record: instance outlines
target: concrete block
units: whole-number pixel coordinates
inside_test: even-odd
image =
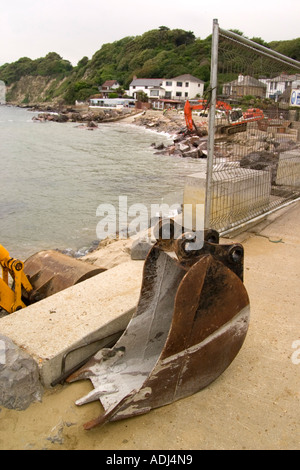
[[[298,138],[298,132],[295,132],[295,130],[291,130],[283,128],[274,128],[278,131],[274,133],[274,137],[277,142],[279,142],[292,141],[297,142]]]
[[[263,208],[268,206],[269,202],[271,187],[271,176],[270,171],[264,171],[240,168],[224,168],[217,171],[213,171],[213,179],[211,189],[212,193],[211,228],[220,229],[226,228],[236,223],[248,220],[257,213],[261,212]],[[184,211],[187,204],[200,205],[205,204],[206,173],[202,172],[187,176],[184,191]],[[192,219],[194,224],[195,217]]]
[[[276,183],[278,185],[290,186],[295,187],[300,187],[300,148],[291,150],[281,153],[279,159],[277,172]]]
[[[117,339],[121,331],[125,329],[137,305],[142,281],[144,261],[129,261],[104,272],[19,311],[0,319],[0,331],[35,360],[38,365],[42,384],[47,387],[61,375],[63,358],[71,350],[80,346],[85,346],[66,356],[65,369],[68,370],[87,358],[106,344],[105,338]],[[91,342],[100,338],[104,339],[85,347]]]
[[[205,199],[206,189],[205,185],[206,179],[206,172],[200,172],[193,174],[187,176],[185,182],[183,197],[183,225],[189,229],[193,229],[194,230],[204,228],[204,215]]]

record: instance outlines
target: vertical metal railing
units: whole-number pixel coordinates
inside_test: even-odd
[[[209,120],[208,127],[209,127],[208,140],[206,181],[206,192],[204,216],[204,228],[210,228],[210,220],[212,200],[212,193],[211,189],[212,185],[214,152],[215,130],[215,118],[217,94],[218,74],[218,52],[219,30],[218,20],[214,18],[213,27],[212,44],[211,65],[211,69],[210,92],[211,92]]]

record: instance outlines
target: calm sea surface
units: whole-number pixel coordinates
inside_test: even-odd
[[[122,123],[100,124],[98,129],[91,131],[80,127],[75,123],[32,122],[34,113],[25,109],[4,106],[0,106],[0,243],[7,248],[12,256],[24,259],[41,249],[69,249],[82,253],[97,240],[97,225],[101,218],[96,214],[99,204],[110,204],[119,209],[119,196],[126,196],[128,207],[134,204],[144,204],[150,210],[151,204],[172,203],[181,203],[185,178],[188,174],[202,170],[205,161],[155,155],[151,143],[172,143],[171,139],[132,125]]]

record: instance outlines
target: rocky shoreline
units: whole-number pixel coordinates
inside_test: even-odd
[[[71,122],[84,123],[88,125],[88,127],[97,127],[97,123],[109,122],[113,122],[133,116],[134,116],[141,111],[138,111],[127,108],[121,109],[102,109],[92,110],[87,107],[80,109],[67,108],[61,109],[56,109],[49,107],[45,109],[33,107],[29,111],[39,111],[38,115],[32,118],[33,121],[42,122],[55,122],[62,123]]]
[[[88,123],[93,122],[96,124],[106,122],[115,122],[119,120],[124,120],[131,123],[154,131],[167,133],[172,135],[181,132],[185,127],[185,121],[183,112],[172,111],[166,112],[151,110],[144,110],[133,108],[125,108],[119,109],[90,107],[86,105],[71,107],[58,107],[36,105],[26,108],[30,111],[40,113],[32,118],[34,121],[45,122],[47,121],[63,123],[67,122]]]

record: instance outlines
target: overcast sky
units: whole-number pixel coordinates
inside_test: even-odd
[[[26,56],[32,59],[43,57],[49,52],[56,52],[75,65],[84,56],[91,57],[103,44],[112,42],[127,36],[136,36],[162,25],[172,28],[179,28],[193,32],[197,38],[205,39],[211,33],[213,19],[217,18],[222,29],[239,29],[249,38],[260,37],[266,41],[295,39],[300,36],[300,0],[204,0],[95,0],[0,0],[1,9],[0,14],[0,65],[7,62],[12,62]]]

